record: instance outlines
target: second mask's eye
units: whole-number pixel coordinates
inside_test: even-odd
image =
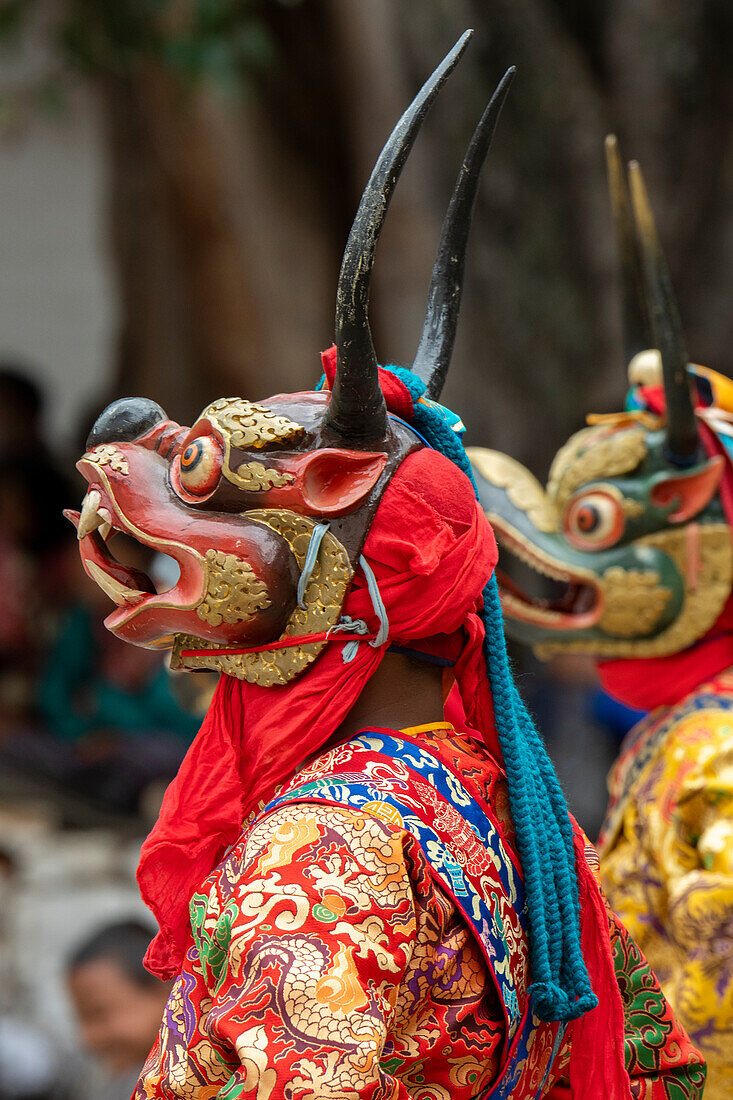
[[[221,474],[222,462],[222,448],[213,436],[201,436],[190,441],[184,448],[175,464],[178,468],[174,472],[174,483],[177,478],[183,491],[195,496],[206,496],[212,492],[218,483]]]
[[[622,535],[625,525],[625,517],[620,502],[610,493],[599,490],[583,493],[569,503],[564,519],[564,530],[569,542],[580,549],[591,550],[605,549],[615,544]]]

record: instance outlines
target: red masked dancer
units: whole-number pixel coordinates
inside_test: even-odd
[[[505,75],[473,135],[444,224],[421,342],[412,368],[378,368],[367,318],[370,273],[388,202],[424,117],[469,42],[468,32],[435,71],[396,126],[368,181],[346,248],[338,286],[335,346],[325,354],[322,391],[275,396],[257,405],[237,398],[214,401],[190,430],[170,421],[155,403],[136,398],[114,403],[98,418],[79,466],[90,485],[76,522],[84,567],[118,605],[105,622],[114,633],[138,645],[172,646],[174,667],[222,672],[213,703],[143,849],[138,882],[161,927],[147,955],[149,969],[176,983],[134,1097],[214,1100],[337,1097],[409,1098],[700,1097],[706,1073],[701,1058],[677,1024],[640,951],[604,904],[592,850],[569,815],[549,760],[510,677],[496,585],[494,537],[476,501],[458,418],[437,403],[449,364],[459,305],[466,243],[479,174],[512,74]],[[165,593],[113,560],[105,541],[117,528],[177,560],[181,579]]]

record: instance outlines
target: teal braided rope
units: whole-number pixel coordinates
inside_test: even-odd
[[[530,988],[535,1013],[543,1020],[573,1020],[597,1005],[580,944],[580,912],[573,832],[564,796],[541,738],[516,687],[507,654],[497,582],[493,575],[484,589],[482,618],[485,629],[484,652],[492,694],[497,732],[504,757],[511,806],[522,863],[528,907],[533,984]],[[469,479],[478,495],[471,465],[462,442],[434,405],[419,402],[426,386],[407,369],[389,365],[387,369],[396,375],[412,395],[415,409],[413,426],[433,447],[455,463]]]

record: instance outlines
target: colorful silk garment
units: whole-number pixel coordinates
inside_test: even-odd
[[[490,968],[476,936],[476,897],[459,904],[462,882],[471,881],[470,859],[453,861],[423,831],[419,842],[395,803],[412,806],[404,772],[384,755],[370,774],[380,795],[356,809],[347,800],[364,785],[365,773],[342,768],[375,748],[381,730],[324,754],[294,779],[285,795],[332,797],[337,786],[348,792],[342,805],[307,801],[275,805],[252,824],[191,902],[194,942],[168,1004],[164,1021],[135,1093],[135,1099],[228,1100],[253,1095],[259,1100],[321,1096],[466,1100],[479,1096],[565,1097],[569,1042],[557,1043],[557,1024],[534,1027],[523,1055],[521,1091],[495,1088],[506,1064],[512,1032],[512,1004],[496,975],[507,968],[521,1002],[526,999],[527,965],[519,912],[498,904],[493,943],[507,958]],[[614,919],[609,918],[626,1025],[626,1059],[634,1097],[695,1099],[703,1094],[704,1070],[699,1056],[677,1024],[645,960]],[[504,775],[485,749],[445,726],[428,726],[395,734],[441,762],[452,779],[440,793],[464,821],[471,821],[470,790],[491,810],[497,841],[493,878],[522,905]],[[422,810],[422,826],[442,830],[435,812]],[[452,886],[444,889],[436,869],[442,867]]]
[[[653,968],[677,1016],[708,1061],[706,1100],[733,1100],[733,670],[729,670],[699,687],[674,707],[655,710],[629,733],[609,780],[611,802],[599,843],[603,886],[612,905]]]

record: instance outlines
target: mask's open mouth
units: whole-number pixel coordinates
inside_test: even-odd
[[[508,618],[553,630],[576,631],[593,626],[601,617],[603,610],[603,595],[594,576],[588,571],[568,566],[536,547],[492,516],[491,520],[499,545],[502,568],[496,570],[502,604]],[[527,589],[540,590],[541,594],[533,595]]]
[[[68,510],[64,514],[76,526],[85,572],[118,607],[105,619],[105,625],[112,631],[139,611],[142,606],[189,607],[199,599],[201,591],[201,579],[185,583],[182,562],[168,554],[151,538],[149,542],[136,537],[107,494],[91,487],[85,496],[81,512]],[[186,569],[188,575],[195,571]]]

